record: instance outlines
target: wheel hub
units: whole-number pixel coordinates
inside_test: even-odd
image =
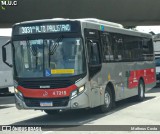
[[[107,91],[105,94],[105,101],[106,107],[109,107],[111,100],[110,101],[111,98],[109,93]]]
[[[140,88],[140,92],[141,90],[140,95],[142,98],[144,96],[143,85],[141,83]]]

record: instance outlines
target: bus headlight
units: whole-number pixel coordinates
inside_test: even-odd
[[[71,99],[75,98],[77,96],[84,91],[85,87],[83,86],[71,92]]]
[[[15,93],[22,101],[23,99],[23,95],[19,90],[15,88]]]
[[[84,91],[85,87],[83,86],[79,88],[78,91],[80,93]]]

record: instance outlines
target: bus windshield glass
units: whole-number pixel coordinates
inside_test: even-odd
[[[86,67],[84,55],[84,49],[81,38],[58,38],[54,39],[45,39],[27,40],[15,41],[13,42],[14,50],[15,73],[16,77],[26,78],[33,77],[61,77],[79,75],[85,73],[86,69]]]

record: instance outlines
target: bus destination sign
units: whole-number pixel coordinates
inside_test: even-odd
[[[66,32],[71,32],[71,25],[69,24],[44,24],[42,25],[27,26],[23,26],[19,27],[19,35],[27,34],[31,34],[46,33],[51,33]]]

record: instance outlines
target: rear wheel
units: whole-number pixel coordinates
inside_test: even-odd
[[[139,81],[138,90],[138,95],[136,96],[136,100],[139,101],[143,101],[145,97],[145,86],[143,81],[141,80]]]
[[[49,115],[53,115],[59,113],[59,110],[45,110],[43,111]]]
[[[104,113],[110,111],[112,107],[114,102],[113,99],[112,93],[110,88],[108,86],[105,91],[104,98],[104,105],[99,106],[98,109],[99,112]]]

